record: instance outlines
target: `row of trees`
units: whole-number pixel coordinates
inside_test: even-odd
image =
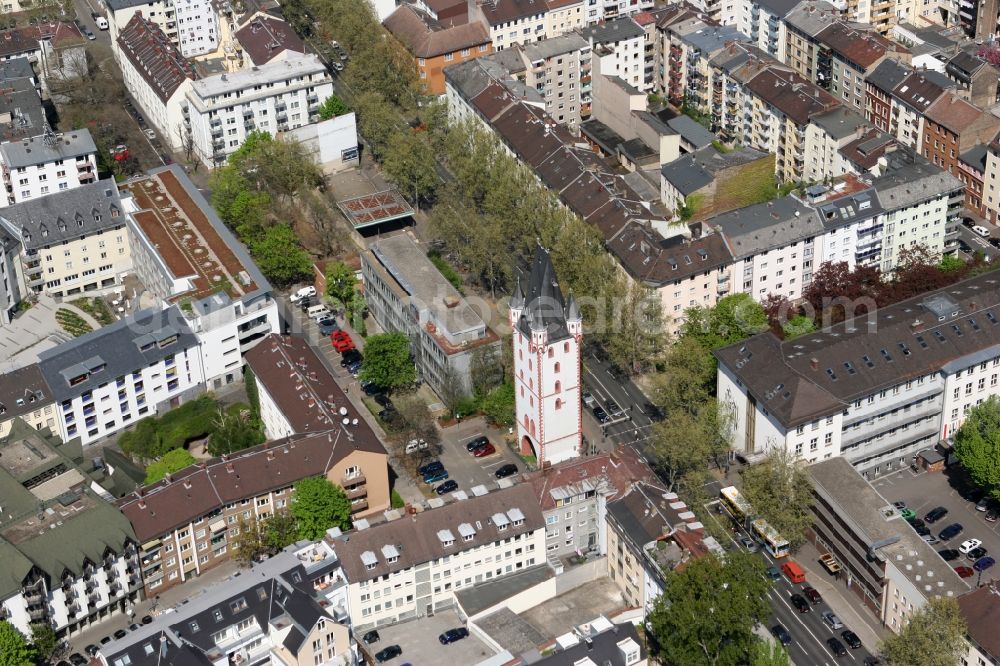
[[[40,666],[48,663],[58,649],[58,639],[52,627],[46,623],[31,623],[32,634],[30,638],[26,637],[16,628],[6,620],[0,620],[0,666]]]

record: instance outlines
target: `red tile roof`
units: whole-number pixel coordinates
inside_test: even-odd
[[[236,38],[253,64],[257,66],[265,64],[284,51],[288,50],[298,53],[305,53],[305,46],[302,40],[286,22],[271,16],[259,14],[248,21],[236,32]]]
[[[865,70],[879,62],[887,53],[905,50],[874,31],[855,28],[838,21],[829,25],[816,36],[817,40],[828,45],[836,53],[846,60],[857,65]]]
[[[428,14],[403,3],[383,23],[387,30],[401,42],[414,57],[423,58],[431,58],[491,43],[491,39],[484,25],[478,21],[456,25],[447,25],[436,20]]]
[[[652,470],[639,457],[632,447],[619,447],[615,452],[598,455],[591,457],[566,461],[531,474],[528,480],[532,485],[543,510],[556,508],[556,499],[553,495],[559,489],[564,489],[565,495],[575,495],[586,491],[582,484],[593,487],[604,486],[606,498],[610,501],[622,496],[634,481],[653,481],[655,476]]]
[[[186,79],[196,80],[197,75],[191,64],[182,56],[177,48],[157,25],[145,19],[140,13],[136,13],[119,35],[117,40],[120,50],[162,101],[167,102]]]
[[[763,100],[800,125],[805,125],[813,115],[829,110],[839,105],[838,101],[829,93],[797,74],[769,66],[752,78],[747,85],[753,94]]]
[[[943,126],[955,134],[960,134],[965,128],[969,127],[985,113],[982,109],[964,100],[949,92],[938,98],[924,113],[925,118]]]

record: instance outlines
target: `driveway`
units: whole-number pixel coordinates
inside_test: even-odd
[[[22,313],[10,324],[0,328],[0,356],[3,360],[2,370],[6,372],[35,363],[40,353],[72,339],[71,335],[65,333],[55,320],[54,314],[58,306],[50,296],[39,296],[38,302],[28,310]]]
[[[478,485],[485,485],[491,489],[496,488],[497,480],[494,473],[502,466],[509,463],[515,464],[520,472],[526,469],[525,464],[503,441],[500,431],[488,428],[484,418],[478,417],[441,430],[441,453],[437,458],[442,462],[449,473],[449,478],[457,482],[460,490],[467,491]],[[496,448],[495,454],[478,459],[466,450],[466,444],[476,438],[485,435]],[[418,482],[419,486],[429,495],[431,489],[425,484]]]
[[[444,646],[439,643],[438,636],[446,630],[465,626],[455,611],[450,610],[407,622],[378,628],[380,640],[370,645],[361,644],[361,648],[373,654],[391,645],[399,645],[402,649],[402,655],[386,662],[389,666],[396,666],[406,663],[418,665],[431,665],[440,662],[453,666],[475,664],[495,655],[495,651],[473,635]]]
[[[939,506],[946,508],[949,513],[935,523],[928,525],[935,537],[944,527],[958,522],[965,528],[961,534],[948,542],[932,545],[936,550],[955,549],[965,540],[973,538],[980,539],[989,554],[995,558],[1000,557],[1000,522],[989,523],[985,521],[985,512],[976,511],[974,504],[963,499],[959,492],[962,473],[960,467],[956,466],[943,473],[933,473],[923,472],[915,474],[909,467],[878,479],[871,484],[890,502],[902,501],[922,519],[929,510]],[[1000,567],[993,567],[985,572],[979,582],[985,583],[992,579],[1000,577]],[[964,558],[951,562],[953,566],[971,566],[970,562]]]

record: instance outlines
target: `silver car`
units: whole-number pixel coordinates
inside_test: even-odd
[[[838,630],[843,628],[843,624],[838,616],[831,611],[824,611],[821,615],[824,622],[833,630]]]

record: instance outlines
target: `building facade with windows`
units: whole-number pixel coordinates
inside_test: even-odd
[[[655,81],[646,78],[646,60],[654,61],[654,52],[646,49],[646,30],[630,16],[623,16],[584,29],[582,33],[591,45],[593,62],[600,64],[594,67],[595,72],[607,77],[619,77],[627,84],[643,92],[651,91]]]
[[[120,33],[124,31],[135,15],[157,26],[186,59],[216,51],[219,45],[219,28],[215,5],[208,0],[156,0],[149,2],[142,0],[104,0],[104,4],[107,8],[110,35],[113,43]]]
[[[284,58],[271,61],[264,65],[233,73],[222,73],[194,81],[186,92],[181,111],[185,136],[195,153],[206,165],[217,166],[240,147],[248,134],[257,130],[273,135],[312,123],[318,120],[319,105],[333,94],[332,78],[317,55],[290,53]]]
[[[97,149],[88,130],[81,129],[66,133],[49,133],[19,141],[0,144],[0,168],[7,193],[6,204],[13,204],[78,187],[93,182],[97,179]]]
[[[469,495],[462,491],[454,493],[447,504],[373,525],[355,523],[355,531],[327,539],[340,562],[348,587],[351,622],[355,632],[416,617],[424,617],[455,606],[455,592],[545,564],[545,530],[544,519],[533,490],[527,483],[485,493]]]

